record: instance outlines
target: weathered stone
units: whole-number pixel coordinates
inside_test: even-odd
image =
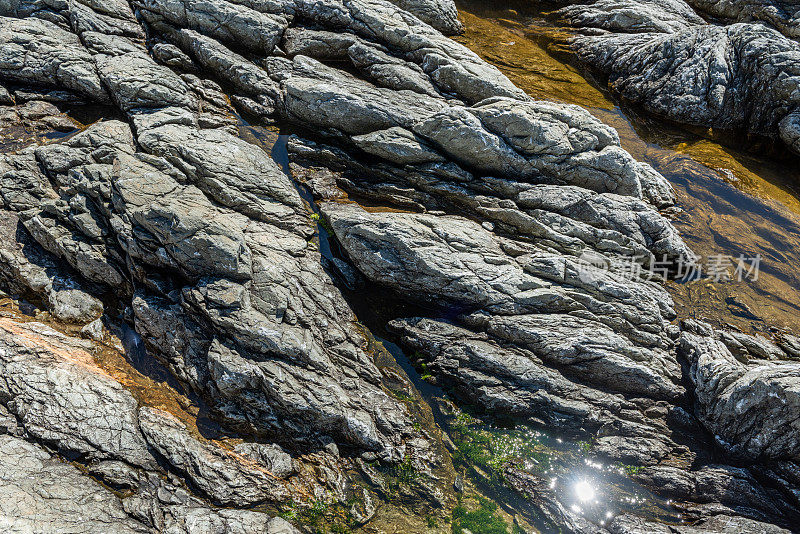
[[[259,12],[243,5],[239,5],[223,0],[202,1],[198,0],[138,0],[134,3],[147,21],[163,20],[178,26],[191,29],[210,36],[268,56],[279,41],[288,24],[287,20],[283,16]]]
[[[698,416],[722,447],[732,454],[746,458],[795,458],[800,452],[800,443],[797,439],[798,388],[800,384],[800,365],[793,362],[766,362],[748,366],[736,360],[723,343],[687,330],[682,333],[680,346],[682,352],[692,365],[689,375],[695,386]]]
[[[415,15],[421,20],[429,24],[446,35],[450,35],[459,33],[464,30],[461,23],[458,19],[458,14],[457,9],[453,0],[392,0],[392,2],[401,8]]]
[[[571,25],[582,28],[597,28],[613,32],[630,33],[647,33],[651,32],[670,33],[706,23],[684,0],[655,1],[651,0],[597,0],[588,4],[578,3],[572,4],[557,11],[558,15]]]
[[[4,489],[0,499],[0,524],[6,532],[37,532],[62,533],[80,532],[96,534],[112,532],[122,534],[144,534],[152,531],[126,514],[120,501],[112,492],[82,475],[77,468],[51,455],[41,447],[18,438],[6,435],[0,437],[0,476]]]
[[[800,38],[800,7],[791,0],[739,0],[735,1],[729,0],[718,1],[704,0],[686,0],[697,10],[713,16],[738,22],[760,21],[771,25],[788,37],[795,39]]]
[[[610,88],[624,97],[641,104],[648,111],[680,122],[726,129],[745,129],[753,133],[781,140],[794,150],[798,145],[797,111],[800,104],[800,44],[763,25],[741,23],[728,26],[701,25],[668,34],[627,34],[574,38],[574,48],[583,61],[608,74]]]
[[[287,489],[268,471],[261,467],[217,446],[205,443],[190,435],[186,427],[169,413],[149,408],[142,408],[139,412],[139,424],[148,444],[166,459],[169,464],[182,473],[195,485],[218,504],[244,506],[262,502],[281,502],[288,498]]]
[[[94,365],[86,342],[65,336],[39,323],[18,324],[0,317],[0,355],[3,369],[2,396],[5,404],[29,434],[43,441],[55,444],[59,449],[97,459],[119,459],[134,465],[153,468],[155,463],[138,428],[136,411],[138,405],[129,392]]]
[[[0,17],[0,76],[4,79],[17,82],[38,84],[69,89],[99,102],[108,102],[108,96],[100,81],[91,56],[83,47],[77,36],[47,21],[35,19],[17,19]]]

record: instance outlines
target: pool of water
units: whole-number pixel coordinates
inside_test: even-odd
[[[498,8],[469,0],[458,2],[466,32],[457,39],[494,65],[533,97],[581,105],[602,121],[618,130],[623,147],[639,160],[650,163],[669,180],[675,189],[680,212],[673,217],[673,222],[691,248],[704,258],[721,255],[749,259],[761,256],[758,280],[736,280],[731,269],[732,280],[715,282],[705,279],[683,284],[670,283],[668,287],[680,316],[704,319],[718,326],[732,326],[748,333],[761,332],[768,336],[784,331],[797,333],[800,329],[800,278],[797,267],[800,263],[800,158],[783,153],[761,140],[754,140],[728,132],[718,132],[678,126],[647,115],[634,107],[618,101],[603,88],[602,82],[578,66],[568,49],[569,28],[559,27],[547,13],[557,7],[544,3],[509,2]]]

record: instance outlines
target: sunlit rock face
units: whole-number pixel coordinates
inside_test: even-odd
[[[393,301],[420,305],[420,316],[393,316],[388,328],[458,396],[485,410],[595,439],[591,449],[598,457],[637,466],[637,480],[690,506],[703,531],[713,531],[722,512],[739,528],[796,520],[796,447],[788,434],[768,439],[757,431],[735,432],[729,397],[756,380],[770,380],[765,392],[788,397],[794,393],[793,373],[742,373],[732,390],[714,385],[706,354],[677,350],[678,342],[702,348],[723,337],[708,326],[682,336],[668,292],[646,270],[693,255],[662,211],[674,205],[674,192],[663,176],[622,149],[617,132],[578,106],[532,99],[492,66],[427,23],[458,31],[451,3],[312,0],[261,2],[138,0],[133,3],[0,6],[1,96],[15,104],[20,85],[61,92],[64,101],[109,105],[117,113],[63,139],[2,155],[2,209],[19,222],[13,240],[29,244],[35,255],[3,250],[4,277],[63,311],[63,280],[80,306],[64,312],[90,320],[100,313],[97,296],[109,297],[182,386],[206,399],[220,423],[258,440],[232,451],[192,434],[190,426],[159,408],[137,406],[118,383],[74,368],[80,398],[61,390],[71,380],[49,370],[55,364],[14,358],[0,372],[9,386],[2,399],[30,437],[104,464],[105,479],[135,480],[141,499],[123,502],[119,522],[148,517],[145,530],[190,529],[194,517],[209,531],[223,531],[239,521],[243,531],[291,532],[292,527],[246,507],[287,503],[326,491],[346,504],[359,486],[349,478],[357,471],[372,483],[371,462],[419,470],[429,477],[415,487],[425,505],[452,506],[450,480],[431,476],[431,468],[447,463],[433,433],[425,431],[367,349],[367,338],[327,266],[347,280],[363,278]],[[264,121],[278,120],[303,132],[287,140],[291,170],[305,181],[343,255],[323,262],[310,210],[295,182],[263,149],[238,137],[237,111]],[[788,104],[778,112],[764,104],[771,90],[790,94],[792,80],[770,70],[774,82],[750,99],[745,120],[767,131],[779,120],[786,137],[796,130]],[[712,31],[674,2],[671,15],[659,19],[670,32]],[[705,107],[735,123],[741,108],[721,84]],[[739,357],[786,356],[780,349],[734,335]],[[543,481],[508,467],[508,483],[525,495],[536,495]],[[556,524],[587,527],[585,518],[542,497]],[[732,436],[745,442],[736,451],[748,465],[732,468],[716,455]],[[791,411],[774,410],[766,394],[749,421],[788,420]],[[587,481],[577,481],[572,494],[579,503],[593,502],[597,490]],[[184,481],[203,501],[158,482],[167,472]],[[55,411],[25,409],[44,388]],[[618,527],[645,530],[657,524],[623,516]],[[345,195],[390,209],[369,209],[340,201]],[[62,418],[97,420],[97,425],[55,425]],[[118,406],[111,415],[97,408],[98,402]],[[781,40],[774,54],[793,58]],[[27,335],[12,331],[9,344]]]
[[[583,63],[607,75],[609,88],[623,97],[641,105],[649,112],[682,123],[734,131],[743,131],[780,141],[791,151],[798,153],[797,115],[800,111],[798,98],[800,54],[797,8],[792,2],[682,2],[622,2],[599,0],[586,6],[570,5],[558,11],[563,21],[588,34],[575,37],[572,41],[573,49]],[[721,16],[720,23],[707,23],[700,15]]]

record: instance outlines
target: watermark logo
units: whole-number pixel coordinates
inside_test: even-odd
[[[643,256],[611,255],[607,256],[593,251],[585,251],[578,259],[578,277],[584,283],[596,282],[612,271],[616,276],[631,280],[675,280],[681,282],[687,282],[703,278],[713,282],[742,281],[748,280],[754,282],[758,281],[762,259],[762,255],[747,256],[743,254],[736,256],[717,254],[704,257],[699,256],[671,258],[664,254],[661,258],[647,258]]]

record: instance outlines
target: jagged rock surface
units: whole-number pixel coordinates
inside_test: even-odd
[[[180,487],[165,482],[155,449],[171,458],[183,455],[200,460],[194,464],[213,486],[205,488],[217,500],[242,507],[255,501],[286,499],[286,490],[280,480],[241,458],[190,436],[171,414],[156,415],[156,410],[138,407],[130,392],[93,362],[93,344],[62,334],[40,323],[21,323],[0,317],[0,365],[3,375],[0,399],[15,422],[6,425],[0,436],[0,461],[5,491],[0,501],[0,523],[8,532],[174,532],[211,533],[222,527],[243,533],[268,532],[286,534],[297,532],[290,524],[261,513],[236,510],[215,510]],[[112,486],[121,485],[135,491],[122,499],[42,447],[48,445],[63,454],[68,454],[87,465],[87,471]],[[245,479],[257,472],[262,479],[244,484],[231,473],[238,473]],[[215,479],[208,472],[222,473]]]
[[[645,0],[597,0],[589,4],[578,3],[569,5],[557,11],[558,15],[569,24],[581,28],[595,28],[612,32],[635,33],[647,33],[651,32],[668,33],[676,32],[693,26],[705,24],[704,19],[694,12],[690,6],[682,0],[657,1]]]
[[[0,56],[2,99],[17,102],[20,85],[113,105],[129,123],[105,119],[64,140],[3,156],[2,204],[40,249],[23,257],[11,248],[0,257],[11,268],[10,281],[48,297],[58,290],[45,269],[54,257],[80,278],[78,290],[96,294],[113,291],[149,348],[187,388],[203,396],[224,425],[308,453],[301,462],[261,447],[221,451],[171,416],[133,403],[113,382],[91,393],[118,403],[112,429],[125,435],[106,444],[84,426],[46,425],[49,404],[26,413],[32,391],[45,383],[55,414],[67,421],[93,414],[95,399],[77,407],[48,367],[20,349],[33,373],[12,370],[6,409],[22,427],[4,426],[85,457],[94,476],[137,492],[122,502],[125,513],[153,531],[194,532],[192,528],[291,531],[285,524],[253,511],[213,509],[159,475],[166,469],[187,479],[198,493],[214,502],[240,506],[291,499],[291,481],[312,479],[347,503],[346,458],[410,463],[419,470],[436,461],[430,442],[415,426],[404,404],[388,394],[355,318],[309,239],[315,232],[310,213],[291,180],[262,149],[238,137],[232,104],[263,118],[278,119],[313,132],[314,140],[294,136],[287,142],[295,177],[307,176],[317,197],[341,198],[346,193],[420,213],[368,213],[355,205],[327,203],[322,210],[347,258],[326,258],[325,265],[355,288],[363,277],[409,300],[447,307],[424,317],[398,317],[390,325],[404,344],[420,353],[441,380],[482,406],[578,434],[598,434],[592,450],[599,457],[642,466],[637,480],[694,506],[701,533],[718,527],[711,515],[726,514],[741,528],[754,528],[753,519],[787,524],[796,519],[794,444],[786,435],[769,441],[746,429],[748,467],[721,466],[702,428],[723,434],[730,426],[729,390],[706,383],[699,365],[694,382],[686,381],[675,345],[680,333],[665,288],[641,276],[638,269],[692,254],[658,209],[673,205],[674,193],[664,178],[621,148],[618,133],[578,107],[532,99],[480,58],[408,12],[449,14],[435,21],[456,29],[451,3],[404,2],[409,11],[381,0],[205,0],[137,0],[134,4],[87,2],[0,4]],[[596,37],[596,42],[629,42],[667,50],[674,35],[712,37],[733,78],[723,78],[698,109],[729,128],[747,124],[770,136],[779,128],[790,146],[800,138],[792,76],[783,76],[795,44],[755,25],[723,30],[703,24],[675,1],[665,17],[653,5],[632,23],[600,13],[597,24],[678,33]],[[705,331],[704,337],[744,358],[782,357],[783,351],[759,339]],[[539,480],[509,475],[510,482],[524,494]],[[617,255],[640,258],[631,272],[610,261]],[[660,527],[620,522],[618,531]],[[795,391],[782,382],[769,390],[781,396]],[[653,104],[679,113],[682,107],[653,98]],[[741,83],[746,95],[729,94],[729,83]],[[695,407],[689,399],[694,390],[706,393]],[[434,487],[430,501],[445,500]],[[692,95],[692,84],[674,84]]]
[[[680,122],[732,130],[743,130],[781,140],[795,151],[800,144],[798,127],[800,75],[800,44],[784,37],[776,31],[760,25],[739,23],[724,27],[707,25],[696,26],[673,33],[657,34],[624,34],[593,37],[578,37],[574,41],[576,51],[584,62],[608,74],[610,87],[626,98],[643,105],[648,111]]]
[[[798,389],[800,385],[800,365],[794,362],[752,362],[748,365],[737,360],[722,341],[718,341],[702,335],[702,328],[692,325],[682,333],[680,349],[691,364],[690,377],[695,387],[698,415],[720,444],[732,454],[746,458],[794,458],[798,456],[800,444],[797,440]]]
[[[683,123],[751,133],[781,141],[792,151],[800,153],[800,108],[798,100],[800,49],[797,40],[796,6],[791,3],[767,2],[705,2],[701,0],[687,3],[680,0],[668,2],[598,0],[587,4],[571,4],[557,11],[561,20],[587,33],[571,39],[575,55],[589,67],[606,75],[611,89],[625,98],[639,104],[652,113]],[[738,23],[720,25],[705,22],[694,9]]]
[[[773,26],[786,36],[797,40],[800,36],[800,6],[792,0],[783,1],[777,0],[725,0],[721,1],[699,0],[688,0],[691,5],[700,12],[732,21],[739,22],[752,22],[757,21],[766,23]]]

